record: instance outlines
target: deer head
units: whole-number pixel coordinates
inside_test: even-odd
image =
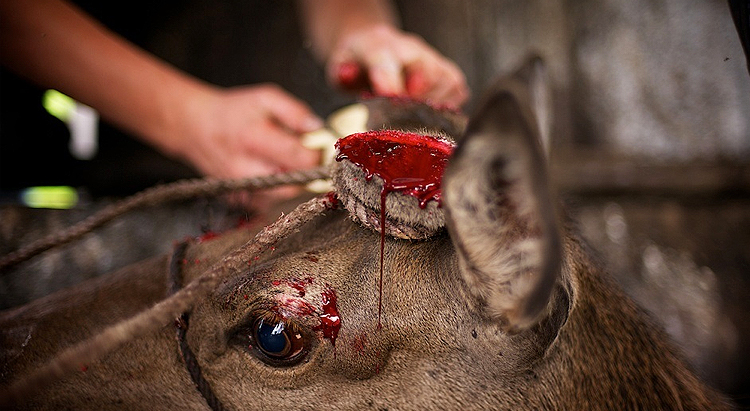
[[[345,202],[361,207],[364,218],[341,207],[329,207],[299,226],[257,258],[230,261],[223,257],[247,239],[247,232],[229,234],[206,243],[191,243],[179,248],[172,260],[172,285],[200,283],[206,267],[231,266],[212,286],[206,297],[191,308],[189,324],[182,322],[180,337],[201,373],[198,381],[211,387],[203,397],[191,382],[170,329],[136,340],[31,400],[30,406],[51,404],[105,407],[212,407],[216,409],[598,409],[698,409],[721,406],[721,400],[686,369],[658,331],[626,297],[605,280],[583,252],[577,240],[563,228],[547,178],[531,90],[538,90],[539,61],[534,59],[524,69],[495,83],[462,134],[446,137],[457,142],[443,180],[442,215],[429,219],[430,233],[419,240],[380,236],[392,224],[408,225],[419,220],[419,200],[408,196],[394,200],[390,213],[379,223],[366,217],[367,213],[381,214],[370,183],[382,186],[383,181],[348,185]],[[344,172],[339,178],[356,178]]]

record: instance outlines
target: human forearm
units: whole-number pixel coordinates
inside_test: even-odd
[[[367,27],[381,25],[398,26],[396,13],[389,1],[379,0],[299,0],[302,13],[303,26],[316,54],[322,61],[326,61],[339,41],[353,31]]]
[[[0,51],[4,65],[44,87],[55,88],[98,110],[103,117],[143,138],[167,152],[174,153],[179,143],[175,138],[174,128],[184,114],[187,96],[198,96],[209,93],[210,87],[178,71],[129,43],[96,22],[70,4],[54,0],[4,0],[0,5],[0,31],[2,39]]]

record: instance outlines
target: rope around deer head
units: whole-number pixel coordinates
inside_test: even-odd
[[[10,405],[75,371],[83,364],[92,362],[132,340],[167,325],[209,294],[222,279],[243,269],[249,261],[326,210],[336,208],[337,204],[328,196],[319,196],[302,204],[259,232],[253,239],[229,254],[179,291],[150,308],[107,328],[98,334],[64,350],[43,366],[22,377],[0,391],[0,405]],[[54,246],[71,241],[125,212],[139,206],[198,195],[214,195],[232,190],[269,188],[286,184],[303,184],[313,180],[327,177],[327,168],[318,168],[311,171],[277,175],[255,179],[224,181],[196,180],[155,188],[124,200],[108,208],[66,231],[55,242],[48,239],[22,253],[23,257],[6,260],[19,262]]]
[[[320,179],[326,179],[330,176],[328,166],[323,166],[314,169],[249,178],[239,179],[195,179],[178,181],[170,184],[156,186],[133,195],[109,206],[95,214],[61,232],[51,234],[27,245],[0,258],[0,273],[49,249],[66,244],[77,239],[110,221],[124,214],[137,208],[197,197],[204,197],[215,196],[234,191],[246,190],[250,191],[271,188],[283,185],[303,184]]]
[[[252,259],[273,244],[286,237],[324,211],[338,206],[338,201],[329,196],[321,196],[299,205],[296,209],[265,228],[253,239],[228,255],[182,289],[149,309],[107,328],[99,334],[63,351],[46,364],[18,380],[0,394],[0,404],[21,399],[26,395],[78,369],[81,365],[95,360],[133,339],[164,326],[191,308],[210,293],[222,279],[241,270]],[[153,188],[135,195],[111,206],[63,232],[46,237],[0,259],[0,270],[28,259],[50,248],[70,242],[124,213],[138,207],[198,196],[209,196],[237,190],[263,189],[288,184],[301,184],[330,177],[329,168],[324,166],[313,170],[242,180],[190,180]],[[415,239],[425,239],[442,230],[444,225],[442,214],[433,209],[431,213],[423,213],[417,199],[397,194],[395,198],[405,197],[408,201],[398,201],[397,212],[386,220],[385,208],[386,181],[378,177],[371,180],[365,176],[345,171],[354,168],[345,161],[333,171],[337,195],[341,197],[353,220],[374,231],[386,231],[387,235]],[[380,208],[366,205],[372,203],[373,197],[381,199]],[[371,216],[381,214],[380,220]]]

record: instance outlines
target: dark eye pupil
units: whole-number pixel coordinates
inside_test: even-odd
[[[254,319],[250,328],[245,328],[239,335],[243,345],[249,343],[246,347],[263,362],[273,366],[289,366],[294,365],[305,359],[309,340],[294,322],[275,316],[265,315]]]
[[[288,354],[291,347],[291,345],[283,322],[273,323],[267,323],[266,321],[260,320],[256,330],[256,340],[260,349],[270,356],[277,357],[283,357]]]

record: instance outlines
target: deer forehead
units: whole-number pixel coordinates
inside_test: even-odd
[[[246,372],[263,373],[271,386],[283,387],[292,384],[291,373],[298,384],[300,375],[339,375],[349,381],[375,377],[379,372],[409,358],[429,358],[428,363],[446,363],[442,355],[468,345],[478,349],[477,337],[483,341],[493,349],[497,349],[497,342],[488,342],[498,334],[480,327],[481,319],[473,316],[472,300],[462,286],[455,268],[457,264],[447,235],[423,243],[388,239],[384,252],[386,273],[383,286],[383,328],[377,328],[378,309],[379,236],[357,226],[347,218],[324,217],[331,240],[323,244],[315,242],[301,248],[297,241],[315,239],[313,231],[321,230],[317,223],[305,228],[287,244],[280,243],[261,260],[248,262],[248,269],[225,282],[209,300],[195,308],[191,328],[196,347],[204,352],[218,352],[214,367],[230,366],[239,359]],[[273,370],[244,355],[221,348],[221,339],[253,315],[266,310],[301,325],[316,339],[310,360],[292,370]],[[323,298],[328,291],[335,292],[341,324],[335,344],[320,331],[321,315],[325,310]],[[200,246],[194,246],[187,254],[186,261],[200,260]],[[210,259],[204,256],[201,261],[210,265]],[[395,354],[404,350],[412,354]],[[242,237],[230,241],[241,242]],[[229,241],[221,238],[211,241]],[[217,243],[216,248],[226,247]]]
[[[356,316],[362,321],[377,321],[378,287],[380,248],[380,237],[348,220],[345,212],[337,211],[321,217],[295,235],[276,245],[274,249],[266,251],[260,259],[248,262],[246,271],[236,274],[225,282],[212,298],[217,304],[240,303],[247,301],[261,301],[268,306],[276,304],[292,312],[301,310],[305,302],[320,310],[320,295],[328,289],[336,293],[341,310]],[[384,248],[383,306],[386,316],[399,312],[398,318],[404,320],[420,316],[417,311],[433,309],[439,300],[454,301],[461,285],[459,277],[455,272],[457,263],[448,236],[442,236],[434,240],[417,242],[387,239]],[[205,244],[196,244],[188,250],[185,260],[189,277],[193,277],[220,261],[221,257],[213,255],[237,246],[250,237],[250,233],[230,233]]]

